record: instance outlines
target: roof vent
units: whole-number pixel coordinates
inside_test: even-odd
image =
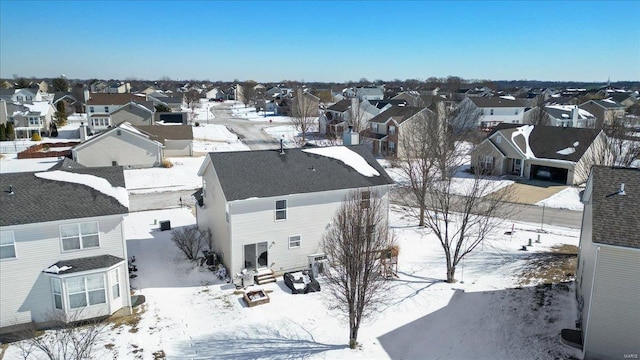
[[[4,192],[8,193],[7,194],[11,195],[15,194],[14,193],[12,185],[9,185],[9,190]]]
[[[625,188],[625,184],[623,183],[621,183],[620,188],[618,192],[618,195],[626,195],[626,193],[624,189]]]

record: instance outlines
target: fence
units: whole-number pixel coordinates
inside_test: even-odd
[[[75,146],[81,142],[58,142],[56,143],[49,143],[33,145],[25,150],[18,153],[17,159],[43,158],[54,157],[66,157],[71,155],[71,150],[69,149],[54,151],[48,149],[55,148],[69,148]]]

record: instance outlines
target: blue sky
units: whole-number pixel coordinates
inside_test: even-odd
[[[286,1],[282,2],[142,1],[26,1],[0,0],[0,77],[54,77],[64,74],[69,78],[123,79],[133,77],[152,80],[167,76],[173,79],[248,80],[267,82],[286,80],[325,81],[416,79],[454,75],[467,79],[579,81],[640,80],[640,1],[446,1]]]

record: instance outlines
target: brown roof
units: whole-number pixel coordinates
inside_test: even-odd
[[[591,194],[593,221],[592,241],[596,243],[635,248],[640,248],[640,199],[640,169],[634,168],[615,168],[599,166],[594,166],[591,173],[593,189]],[[625,184],[625,195],[619,195],[619,191],[622,183]]]
[[[149,135],[151,139],[159,142],[163,144],[165,143],[165,140],[193,140],[193,133],[191,125],[152,125],[148,126],[136,126],[134,127]]]
[[[146,101],[146,98],[132,94],[125,93],[121,94],[99,93],[91,93],[86,105],[124,105],[131,101],[135,101],[138,102],[142,101]]]
[[[411,106],[392,106],[392,107],[382,112],[369,120],[369,122],[378,123],[386,123],[391,117],[399,124],[403,123],[403,122],[412,117],[421,111],[426,108],[413,107]]]

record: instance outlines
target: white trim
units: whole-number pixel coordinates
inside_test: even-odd
[[[89,249],[100,248],[101,246],[100,226],[99,221],[94,221],[60,224],[59,227],[59,237],[61,249],[62,253],[78,251]],[[70,226],[72,225],[76,225],[78,229],[78,236],[79,244],[80,248],[76,249],[71,249],[65,250],[64,245],[63,237],[61,228],[64,226]],[[96,235],[98,236],[98,246],[84,247],[83,244],[82,224],[88,224],[90,223],[95,223],[97,229],[95,234],[87,234],[87,236],[91,236]],[[68,236],[65,238],[73,238]]]
[[[276,199],[274,203],[274,220],[277,222],[284,221],[288,219],[288,200],[286,199]],[[277,203],[284,200],[285,204],[284,208],[280,209],[277,208]],[[280,212],[281,212],[284,211],[284,218],[280,219],[279,220],[277,215],[279,211]]]
[[[11,244],[13,247],[14,257],[0,258],[0,261],[10,260],[19,258],[18,257],[17,249],[16,245],[15,236],[14,230],[4,230],[0,231],[0,239],[8,235],[6,234],[10,234],[10,237],[12,242]],[[0,247],[8,247],[11,245],[7,243],[8,244],[1,245],[0,243]]]

